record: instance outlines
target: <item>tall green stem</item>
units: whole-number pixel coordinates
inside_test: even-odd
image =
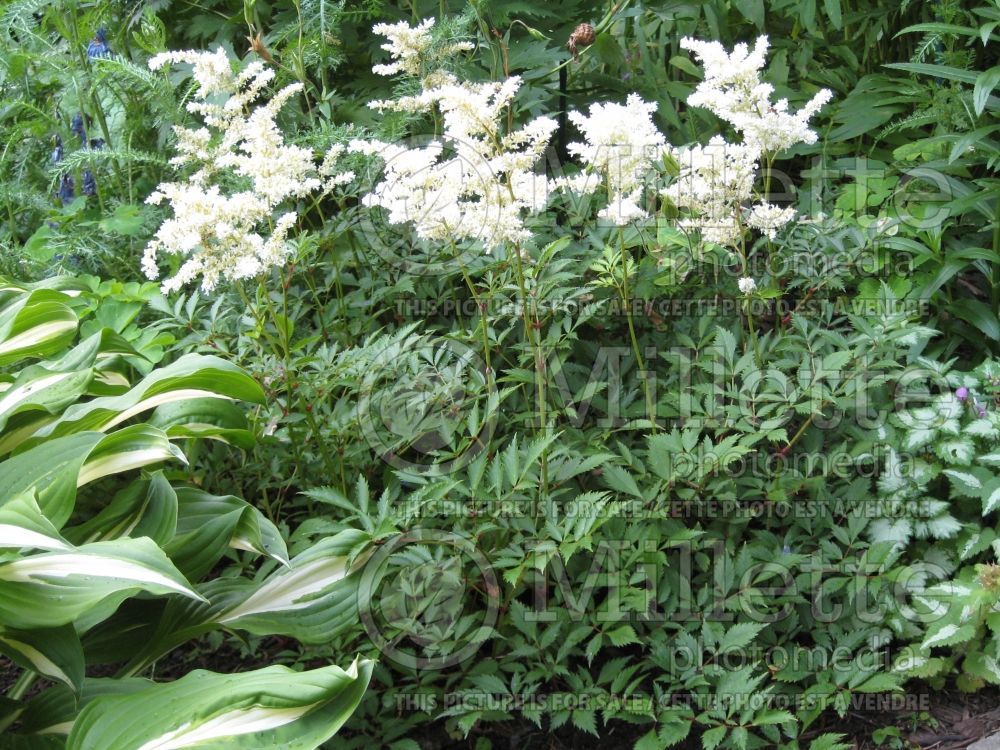
[[[516,261],[516,268],[521,300],[522,315],[526,336],[533,350],[536,392],[536,402],[539,419],[538,429],[544,437],[548,437],[548,426],[546,396],[546,365],[541,343],[541,334],[536,305],[528,297],[520,247],[512,248]],[[539,496],[545,499],[548,495],[547,448],[541,455]],[[537,517],[537,504],[534,512]]]
[[[621,289],[623,305],[632,345],[644,391],[647,415],[651,424],[651,429],[654,435],[657,431],[657,420],[656,405],[652,394],[649,375],[639,345],[634,325],[632,313],[629,289],[629,273],[628,262],[629,258],[625,246],[623,229],[619,227],[619,243],[622,267],[622,284]]]
[[[451,242],[453,253],[461,271],[464,279],[476,304],[479,315],[479,320],[477,328],[482,334],[483,355],[487,371],[487,383],[492,387],[494,376],[491,361],[491,353],[489,341],[488,321],[487,310],[472,281],[467,270],[462,262],[456,244]]]

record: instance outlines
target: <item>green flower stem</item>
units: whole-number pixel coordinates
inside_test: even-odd
[[[466,284],[470,290],[479,312],[479,319],[477,327],[477,332],[481,331],[484,361],[486,365],[488,385],[492,385],[494,381],[494,375],[491,362],[491,348],[489,342],[488,320],[486,308],[460,258],[457,247],[453,241],[451,245],[455,259],[459,266]]]
[[[541,343],[541,332],[536,308],[533,302],[529,305],[520,247],[512,248],[516,261],[516,270],[521,300],[522,315],[526,336],[533,350],[536,392],[536,401],[539,418],[538,431],[547,437],[548,433],[548,423],[546,405],[546,374],[545,360]],[[541,453],[539,498],[548,498],[547,448]],[[538,508],[536,502],[535,511],[536,518]]]
[[[621,288],[622,300],[633,351],[637,361],[638,368],[643,384],[647,415],[651,423],[651,429],[654,435],[657,431],[657,420],[656,405],[652,395],[649,379],[649,375],[639,345],[635,329],[630,302],[629,283],[628,255],[625,246],[623,229],[619,227],[619,242],[622,265],[622,284]]]

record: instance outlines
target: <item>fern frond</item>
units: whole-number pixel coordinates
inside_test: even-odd
[[[15,0],[9,3],[0,16],[0,27],[10,36],[12,30],[32,35],[36,35],[37,20],[35,15],[45,10],[51,3],[46,0]]]
[[[923,62],[940,48],[941,44],[942,36],[939,32],[931,32],[926,34],[917,44],[914,52],[911,58],[911,62]]]
[[[168,167],[168,159],[158,154],[137,149],[121,148],[103,148],[98,150],[90,149],[80,149],[69,154],[52,169],[52,174],[56,177],[82,169],[108,165],[114,162],[127,165],[154,165],[162,167]]]
[[[170,92],[165,78],[143,66],[137,65],[119,54],[111,57],[95,60],[94,66],[101,80],[111,79],[121,84],[130,82],[141,88],[161,94]]]
[[[917,128],[936,123],[940,118],[925,111],[915,113],[906,117],[897,120],[884,127],[879,133],[875,141],[876,143],[891,134],[903,130]]]

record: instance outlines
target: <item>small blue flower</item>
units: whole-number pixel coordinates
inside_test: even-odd
[[[59,163],[63,158],[64,153],[62,141],[60,136],[56,135],[54,138],[54,147],[51,156],[51,160],[53,164]]]
[[[68,174],[62,176],[59,191],[59,196],[63,205],[70,203],[75,199],[75,184],[72,176]]]
[[[782,553],[788,555],[786,554],[791,554],[791,549],[790,545],[786,544],[783,547]]]
[[[83,181],[82,191],[85,196],[97,196],[97,188],[95,176],[90,169],[86,169],[83,174]]]
[[[105,58],[110,57],[111,51],[106,39],[106,29],[102,27],[97,30],[94,38],[89,43],[87,49],[87,55],[88,59]]]
[[[104,139],[100,138],[91,138],[89,144],[90,150],[100,150],[104,147],[105,143]]]
[[[86,145],[87,139],[82,112],[78,112],[73,118],[71,124],[71,131],[79,137],[82,145]]]

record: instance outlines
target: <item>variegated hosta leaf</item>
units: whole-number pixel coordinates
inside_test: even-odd
[[[107,431],[133,417],[161,405],[199,398],[227,398],[259,403],[264,401],[264,393],[260,386],[237,366],[218,357],[189,353],[168,366],[155,370],[127,392],[119,396],[99,398],[67,408],[59,420],[43,428],[35,439],[46,439],[83,431]]]
[[[75,691],[79,690],[84,677],[84,656],[80,641],[75,629],[71,624],[55,628],[38,628],[30,630],[7,630],[0,628],[0,650],[21,666],[34,671],[52,680],[62,682]]]
[[[75,503],[78,476],[88,456],[94,448],[105,437],[102,433],[86,432],[58,439],[11,457],[0,463],[0,507],[19,495],[31,492],[35,495],[39,507],[58,529],[68,520]]]
[[[21,371],[15,381],[0,394],[0,430],[5,427],[11,416],[28,411],[43,411],[49,414],[57,414],[85,393],[93,377],[93,370],[89,367],[74,370],[58,371],[42,365],[34,365]]]
[[[194,487],[177,488],[178,515],[175,534],[163,547],[177,567],[191,580],[200,580],[209,572],[229,549],[242,549],[273,558],[283,565],[288,565],[288,552],[279,530],[256,509],[244,500],[234,496],[215,496]]]
[[[144,424],[137,424],[119,430],[103,438],[90,453],[77,478],[77,487],[104,477],[168,460],[178,460],[186,464],[185,455],[175,446],[162,431]]]
[[[101,395],[109,390],[108,378],[117,378],[127,388],[129,383],[120,374],[107,370],[109,354],[137,355],[132,347],[112,331],[105,329],[91,335],[57,360],[30,366],[20,371],[7,388],[0,393],[0,454],[8,453],[30,438],[44,426],[56,420],[64,409],[84,395]]]
[[[55,527],[42,513],[32,493],[25,493],[0,507],[0,549],[21,549],[66,550],[72,549],[72,545],[63,538]]]
[[[60,626],[72,622],[107,599],[120,601],[138,591],[159,595],[176,594],[194,598],[201,598],[156,545],[147,538],[92,543],[75,549],[35,554],[0,563],[0,627],[23,629]]]
[[[217,398],[194,398],[188,400],[162,405],[146,420],[148,424],[162,429],[173,439],[190,437],[215,439],[248,450],[254,446],[255,438],[250,429],[243,409],[229,401]]]
[[[277,634],[288,635],[306,643],[325,643],[330,636],[351,622],[357,622],[357,576],[351,576],[363,559],[351,563],[351,557],[366,540],[367,534],[349,529],[320,542],[294,558],[289,569],[278,569],[262,582],[248,583],[241,587],[238,603],[219,612],[214,619],[217,623],[259,634]]]
[[[178,513],[176,492],[161,472],[156,472],[148,479],[134,481],[114,496],[111,501],[99,511],[97,515],[81,524],[65,530],[65,537],[78,544],[124,537],[148,537],[161,546],[170,541],[175,534]]]
[[[50,441],[0,462],[0,507],[18,495],[33,492],[42,511],[58,529],[69,517],[74,507],[77,487],[105,476],[169,460],[186,461],[180,450],[172,444],[163,432],[142,423],[124,428],[110,435],[94,432],[79,433]]]
[[[82,710],[67,740],[67,750],[176,750],[183,748],[266,750],[285,748],[315,749],[334,734],[354,711],[370,681],[373,662],[357,659],[347,670],[332,666],[298,673],[278,665],[250,672],[225,675],[198,670],[174,682],[155,685],[130,695],[108,696],[95,699]]]
[[[58,291],[39,289],[21,297],[0,310],[0,366],[26,358],[42,358],[58,352],[71,342],[77,331],[78,317],[68,303],[70,298]]]
[[[60,750],[64,750],[66,738],[72,728],[73,722],[81,709],[93,701],[101,697],[131,694],[146,689],[152,684],[149,680],[140,678],[85,678],[79,692],[59,684],[55,685],[28,700],[19,718],[19,731],[30,740],[40,740],[44,737],[53,737],[58,741]]]
[[[193,601],[176,597],[169,600],[159,621],[156,633],[126,667],[132,673],[151,663],[172,649],[221,625],[258,634],[286,635],[306,643],[324,643],[358,621],[358,569],[366,557],[365,543],[371,538],[366,534],[355,530],[346,530],[324,540],[292,559],[290,568],[279,568],[257,583],[246,579],[217,579],[197,587],[208,602]],[[352,555],[357,555],[354,563],[350,562]]]

